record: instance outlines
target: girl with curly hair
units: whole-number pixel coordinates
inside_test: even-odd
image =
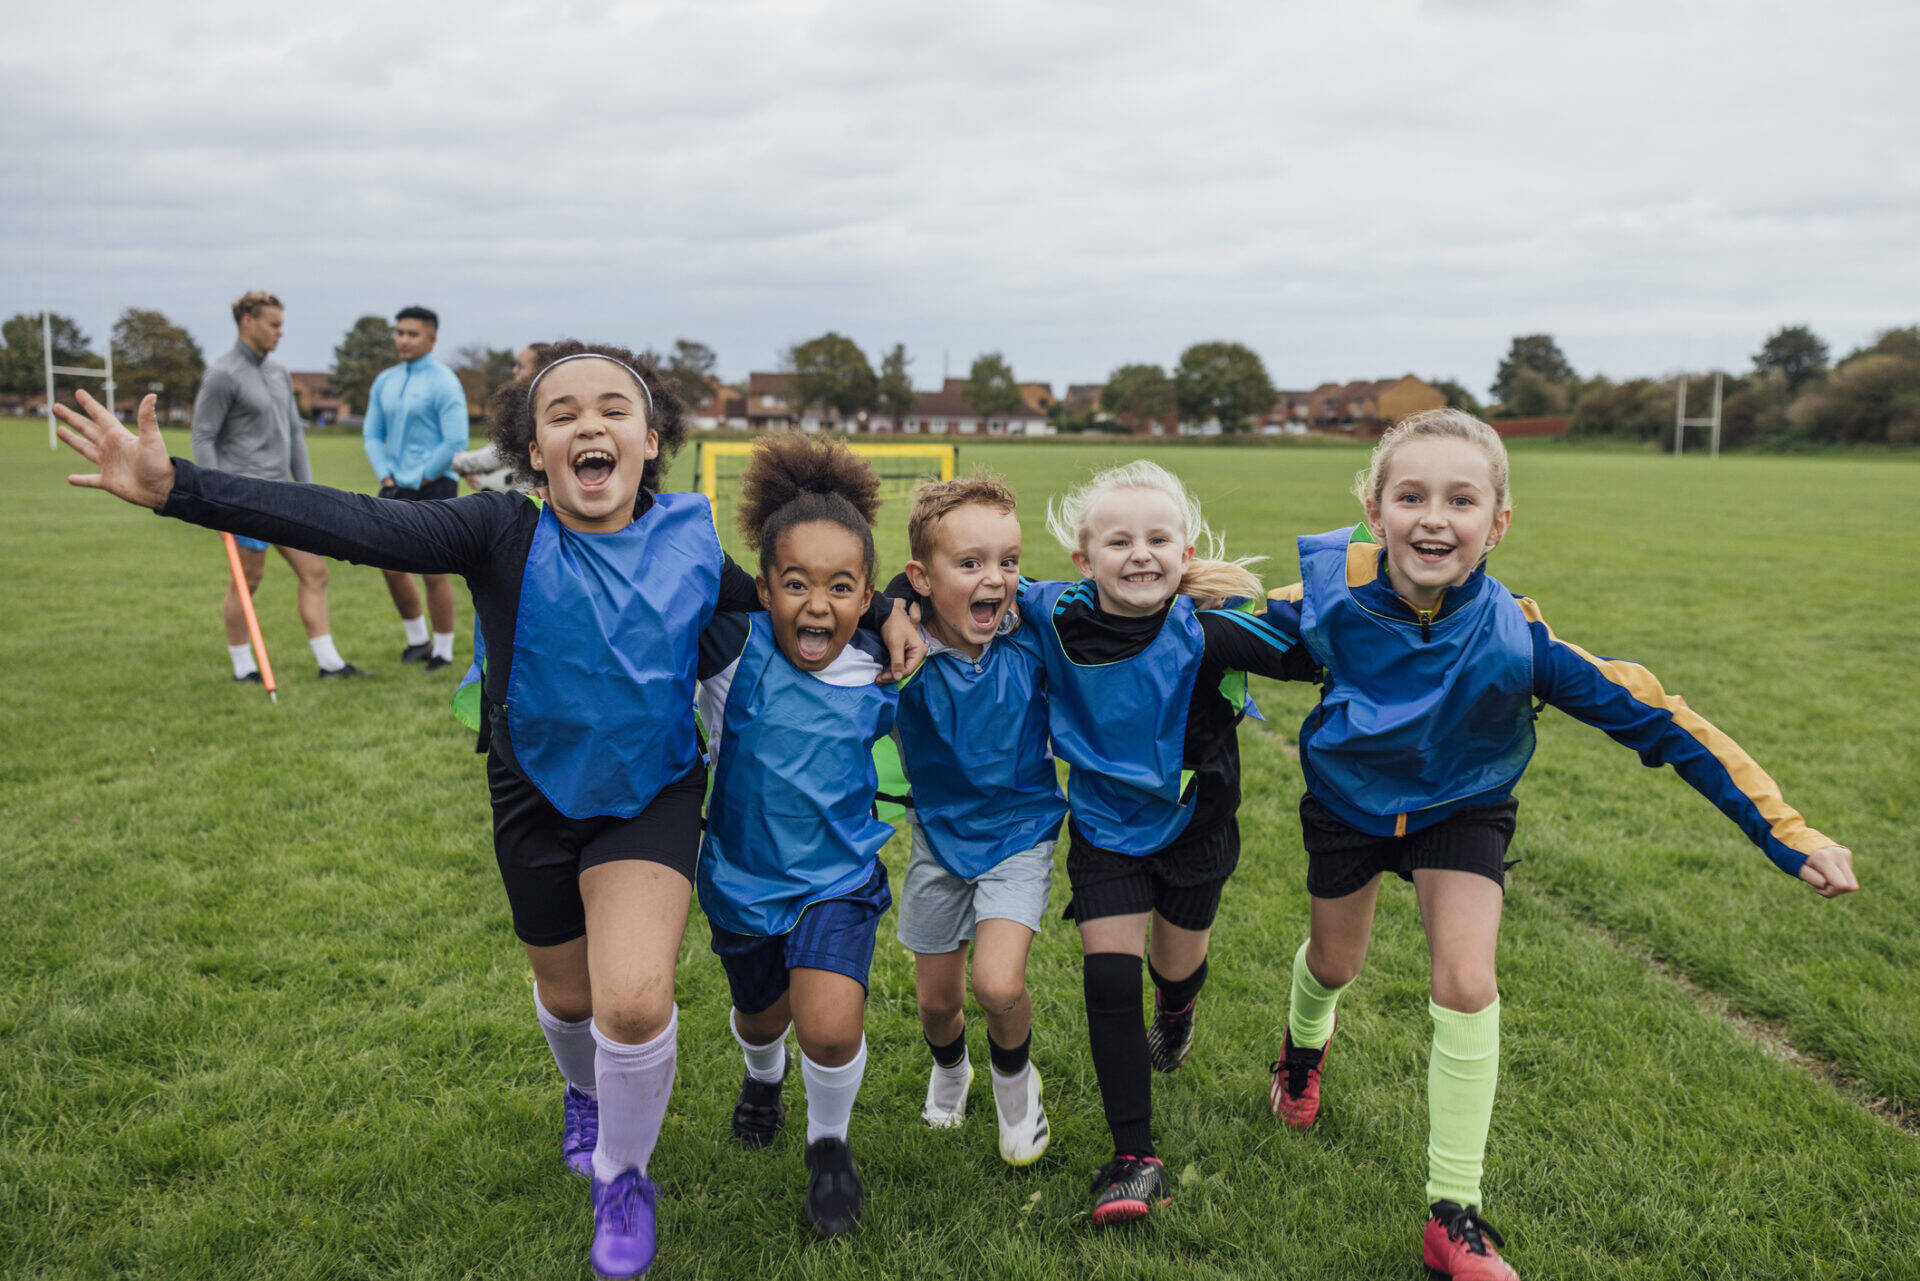
[[[497,857],[515,926],[535,975],[534,1011],[565,1081],[561,1152],[568,1167],[594,1184],[593,1264],[603,1276],[635,1276],[653,1259],[655,1188],[645,1174],[671,1092],[678,1050],[672,975],[688,912],[707,774],[691,713],[701,635],[719,616],[760,606],[754,580],[723,553],[704,497],[657,492],[663,468],[686,434],[679,397],[651,366],[622,348],[564,342],[549,349],[538,371],[501,389],[494,401],[494,442],[524,478],[546,488],[547,500],[496,491],[402,505],[322,486],[255,481],[168,459],[148,396],[134,437],[83,392],[87,418],[65,410],[65,440],[102,469],[73,481],[197,524],[405,573],[459,573],[470,589],[488,657],[478,680]],[[900,634],[900,675],[916,662],[921,642],[904,615],[887,629]]]

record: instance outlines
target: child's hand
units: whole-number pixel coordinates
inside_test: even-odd
[[[1818,850],[1808,856],[1799,873],[1799,877],[1810,884],[1823,897],[1831,898],[1858,890],[1859,884],[1853,873],[1850,850],[1840,845],[1829,845]]]
[[[874,683],[883,684],[905,679],[925,657],[926,647],[919,628],[910,616],[909,610],[896,598],[892,611],[882,629],[882,638],[888,646],[891,666],[880,673]]]
[[[63,425],[56,428],[58,436],[82,456],[102,469],[96,474],[70,474],[67,481],[73,486],[103,489],[128,502],[157,510],[164,504],[174,484],[175,471],[158,428],[154,407],[157,398],[150,393],[141,400],[137,413],[139,436],[129,433],[109,411],[85,391],[79,391],[76,398],[87,412],[85,417],[57,403],[53,411]]]

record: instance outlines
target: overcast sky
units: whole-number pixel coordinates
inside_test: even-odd
[[[1772,329],[1807,322],[1840,354],[1884,327],[1920,322],[1920,7],[1909,3],[1621,2],[1003,3],[392,4],[269,5],[200,0],[189,17],[145,0],[76,5],[0,0],[7,36],[0,50],[0,313],[54,307],[101,339],[123,307],[156,307],[192,330],[210,356],[232,342],[227,302],[247,287],[273,288],[287,303],[286,363],[321,369],[352,319],[419,301],[442,312],[442,350],[565,335],[644,346],[692,336],[715,347],[725,376],[775,367],[782,348],[832,328],[854,336],[872,356],[905,341],[922,387],[997,348],[1024,380],[1097,381],[1121,362],[1173,363],[1187,343],[1221,337],[1252,345],[1283,387],[1415,371],[1484,389],[1513,334],[1552,332],[1577,369],[1620,377],[1747,362]]]

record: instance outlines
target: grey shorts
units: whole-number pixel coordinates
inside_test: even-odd
[[[976,922],[986,919],[1010,919],[1038,932],[1046,911],[1052,878],[1054,840],[1049,840],[1010,856],[972,881],[954,875],[937,860],[926,841],[922,827],[913,824],[911,855],[897,900],[897,938],[909,950],[919,954],[944,954],[975,938]]]

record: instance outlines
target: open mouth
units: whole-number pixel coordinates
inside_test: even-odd
[[[830,650],[833,637],[831,629],[803,625],[797,628],[795,636],[795,648],[797,657],[804,663],[824,662]]]
[[[583,451],[572,459],[572,468],[575,477],[583,489],[591,491],[603,488],[612,476],[616,463],[613,454],[606,450],[595,448]]]
[[[992,598],[972,601],[969,606],[970,617],[974,626],[983,630],[992,628],[1005,598]]]
[[[1427,541],[1413,543],[1412,548],[1422,559],[1435,561],[1444,559],[1451,554],[1454,549],[1452,545]]]
[[[1162,579],[1163,575],[1158,571],[1141,571],[1127,574],[1123,577],[1123,581],[1134,584],[1147,585],[1157,583]]]

